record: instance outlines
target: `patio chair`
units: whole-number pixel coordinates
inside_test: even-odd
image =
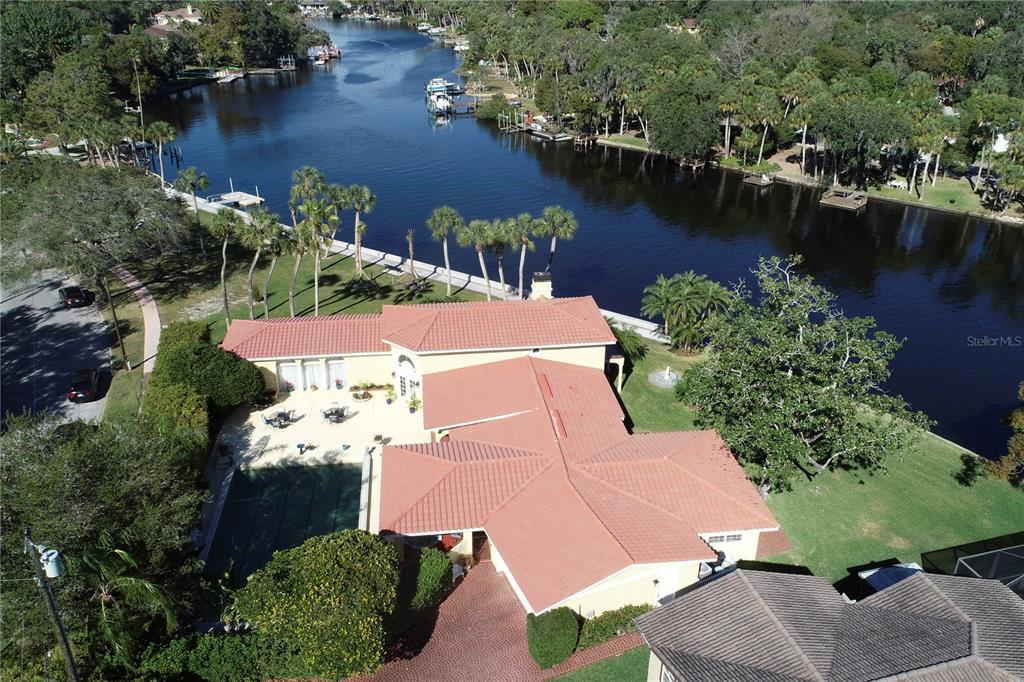
[[[264,425],[271,426],[275,426],[276,422],[265,415],[265,414],[261,413],[260,416],[262,421]]]

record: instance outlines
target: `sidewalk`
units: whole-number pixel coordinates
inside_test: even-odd
[[[143,378],[147,377],[152,372],[161,334],[161,323],[157,306],[153,297],[147,288],[135,276],[120,265],[110,268],[118,277],[135,295],[139,302],[143,313],[144,329]]]

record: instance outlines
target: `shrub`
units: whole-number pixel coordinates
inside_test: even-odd
[[[143,407],[143,415],[152,420],[158,429],[165,433],[182,439],[183,443],[205,451],[208,445],[209,421],[206,398],[189,386],[164,382],[153,382],[149,387],[145,395]]]
[[[417,576],[416,589],[411,601],[411,608],[417,611],[422,611],[438,605],[449,593],[452,583],[452,565],[450,560],[444,552],[434,548],[425,548],[420,553]]]
[[[477,107],[476,114],[477,118],[484,120],[496,120],[500,114],[508,114],[514,110],[503,94],[499,93],[486,100]]]
[[[724,157],[719,160],[719,165],[728,168],[740,168],[742,165],[742,160],[734,156]]]
[[[563,661],[571,655],[575,649],[579,638],[579,624],[576,614],[568,607],[561,607],[538,616],[528,613],[527,620],[527,635],[528,647],[531,655],[541,668],[549,668]]]
[[[235,593],[234,613],[239,619],[258,624],[259,632],[275,639],[296,652],[297,658],[306,669],[305,676],[337,679],[375,670],[383,660],[385,640],[384,618],[394,611],[399,577],[396,550],[379,536],[353,530],[311,538],[298,547],[276,552],[266,566],[249,577],[246,586]]]
[[[151,384],[169,383],[186,385],[205,397],[213,407],[226,410],[253,400],[263,392],[265,385],[262,373],[254,364],[234,354],[204,341],[175,343],[166,349],[161,342],[158,364],[151,377]]]
[[[175,346],[209,341],[209,328],[205,323],[196,321],[178,321],[169,324],[161,330],[160,341],[160,352]]]
[[[647,612],[652,608],[648,603],[641,605],[627,605],[615,610],[606,612],[585,622],[581,631],[578,648],[583,649],[609,640],[624,633],[635,629],[634,619]]]
[[[290,678],[305,677],[305,672],[294,653],[285,645],[259,633],[242,635],[208,634],[178,638],[161,647],[152,644],[143,655],[139,671],[147,676],[172,679],[184,677],[189,679],[193,677],[212,682],[253,682],[273,678]]]

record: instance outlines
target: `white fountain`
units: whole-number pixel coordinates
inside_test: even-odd
[[[679,380],[680,376],[679,373],[666,366],[665,370],[652,372],[648,376],[648,382],[651,384],[661,388],[673,388]]]

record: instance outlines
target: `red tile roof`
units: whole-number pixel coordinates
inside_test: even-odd
[[[565,346],[615,343],[615,338],[592,297],[574,298],[434,304],[411,306],[383,306],[383,338],[389,342],[415,352],[424,352]]]
[[[369,314],[290,318],[273,318],[269,320],[233,320],[221,346],[249,360],[286,358],[317,357],[363,353],[388,353],[390,348],[381,341],[381,315]]]
[[[382,462],[381,529],[410,534],[484,528],[535,612],[545,609],[632,564],[714,559],[715,554],[697,533],[778,528],[775,520],[717,434],[711,431],[629,435],[622,422],[623,414],[617,398],[600,370],[526,356],[519,358],[424,376],[423,382],[425,427],[432,429],[450,427],[448,439],[436,444],[385,448]]]
[[[611,344],[616,340],[592,297],[528,301],[504,301],[398,306],[384,306],[381,315],[343,315],[262,320],[233,320],[221,346],[250,360],[341,355],[359,353],[387,353],[392,343],[415,352],[434,352]]]

